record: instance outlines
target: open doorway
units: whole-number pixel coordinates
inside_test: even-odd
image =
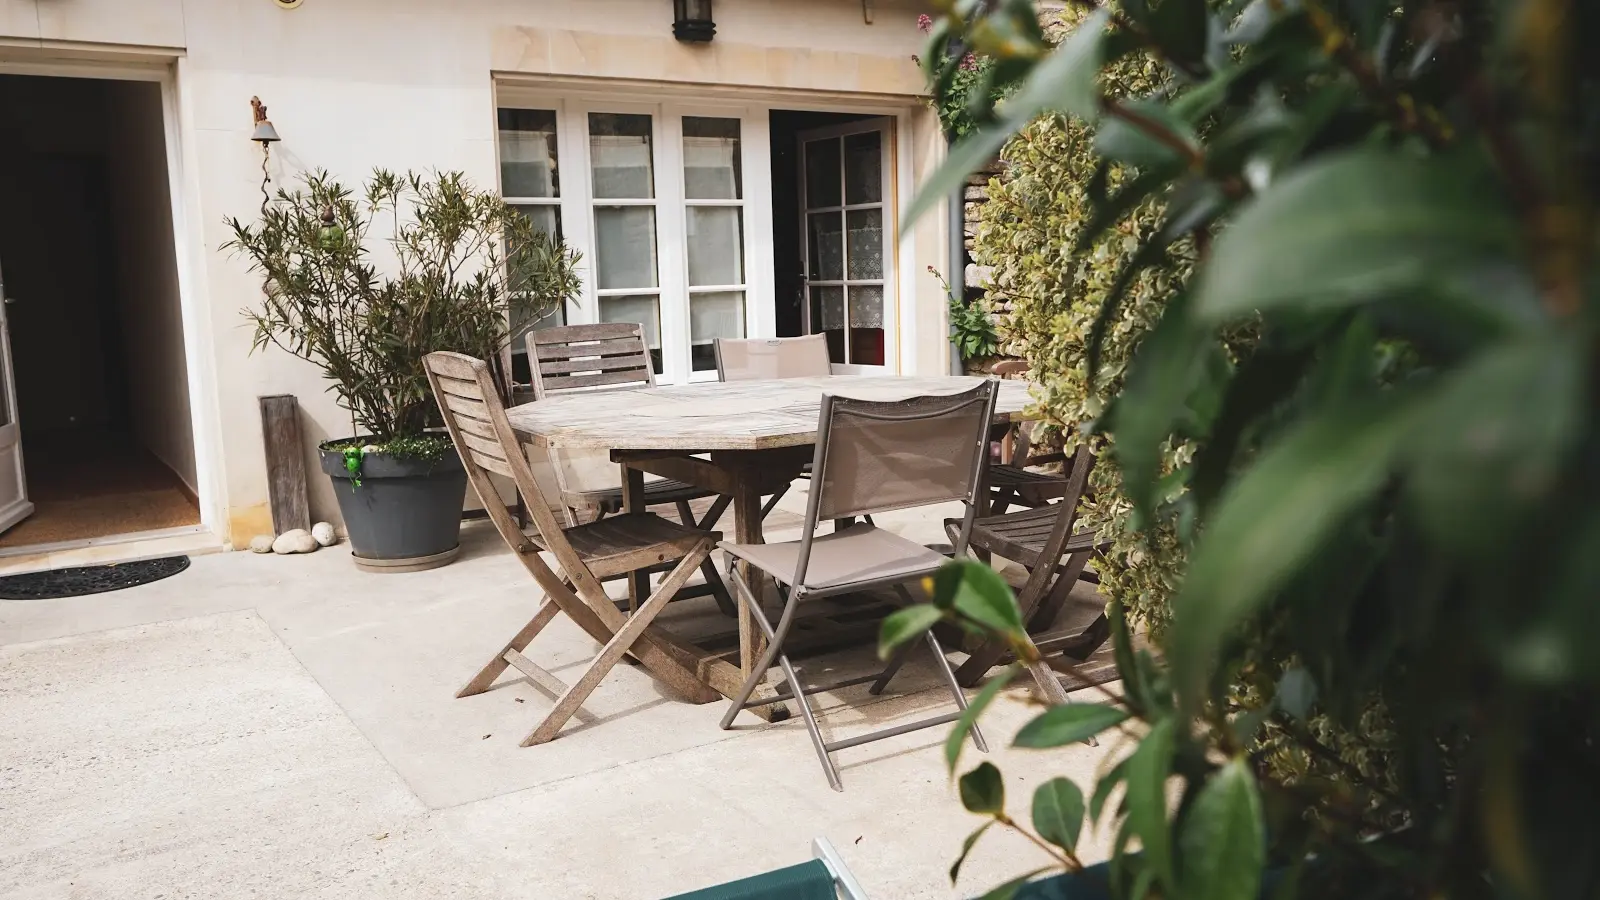
[[[0,526],[0,551],[199,525],[196,480],[161,92],[154,82],[0,75],[0,287],[10,358],[0,357],[4,422],[0,424]],[[12,483],[9,451],[20,450],[21,485]],[[3,510],[22,511],[29,502],[33,510],[12,523]]]
[[[835,372],[873,372],[891,364],[889,319],[893,314],[893,120],[866,115],[773,109],[770,116],[774,230],[775,320],[777,336],[825,334]]]

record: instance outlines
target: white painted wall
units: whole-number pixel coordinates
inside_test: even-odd
[[[183,221],[177,222],[189,325],[203,339],[189,343],[202,351],[191,362],[200,452],[215,470],[208,520],[237,543],[269,528],[257,396],[293,392],[305,411],[313,514],[334,518],[332,493],[317,472],[312,448],[317,441],[350,433],[350,425],[315,368],[277,351],[249,354],[251,335],[237,311],[255,299],[260,287],[242,262],[218,250],[227,237],[225,216],[249,217],[259,205],[260,151],[251,141],[250,96],[260,95],[284,141],[274,147],[269,173],[281,183],[311,168],[324,168],[353,183],[375,167],[459,169],[485,187],[496,184],[494,86],[497,73],[512,73],[519,83],[556,83],[617,74],[675,84],[690,98],[703,90],[808,96],[823,109],[829,97],[894,103],[913,132],[900,143],[920,177],[936,159],[936,125],[913,98],[917,78],[908,58],[922,48],[914,23],[919,5],[908,0],[874,0],[874,24],[865,24],[861,0],[718,0],[717,37],[711,48],[685,48],[670,39],[672,0],[305,0],[299,9],[283,11],[270,0],[0,0],[0,59],[172,59]],[[915,316],[915,347],[901,367],[910,372],[944,371],[944,305],[931,278],[919,274],[901,293],[902,318]],[[942,266],[942,220],[931,215],[914,233],[915,273],[929,263]]]
[[[106,83],[109,92],[105,131],[117,269],[118,293],[135,436],[195,492],[198,488],[176,256],[173,252],[173,224],[160,84],[150,82],[120,81]]]

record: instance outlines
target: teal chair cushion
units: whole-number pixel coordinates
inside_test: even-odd
[[[827,867],[818,859],[800,864],[704,889],[678,895],[667,900],[837,900],[833,878]]]

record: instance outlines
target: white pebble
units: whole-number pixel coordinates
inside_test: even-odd
[[[262,534],[254,537],[249,543],[249,550],[254,553],[263,554],[272,552],[274,541],[272,535]]]
[[[325,547],[334,545],[338,540],[337,534],[330,522],[319,522],[314,525],[311,531],[312,536],[318,545]]]
[[[306,529],[294,529],[278,536],[271,548],[273,552],[282,555],[312,552],[319,548],[317,542]]]

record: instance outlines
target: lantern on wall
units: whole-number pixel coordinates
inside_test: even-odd
[[[715,32],[715,24],[712,17],[712,0],[674,0],[674,35],[678,40],[686,42],[708,42],[713,39]]]

